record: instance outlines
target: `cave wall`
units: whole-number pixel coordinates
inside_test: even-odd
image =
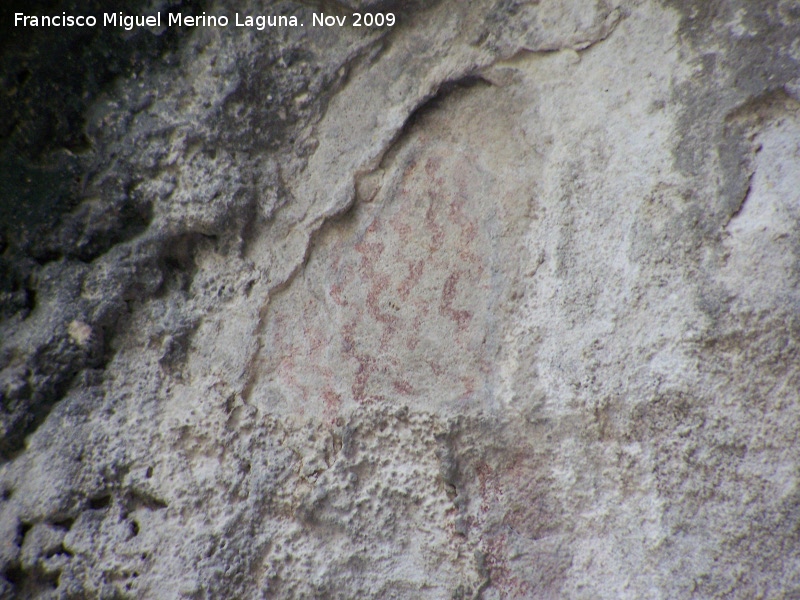
[[[313,12],[348,15],[355,9],[393,10],[399,19],[393,28],[197,28],[63,41],[47,37],[3,46],[6,128],[3,133],[0,229],[0,597],[19,598],[789,598],[800,596],[800,288],[800,10],[792,0],[590,0],[389,2],[150,2],[154,10],[296,15],[309,23]],[[53,53],[69,41],[83,53],[54,77]],[[92,61],[115,56],[100,80],[87,78]]]

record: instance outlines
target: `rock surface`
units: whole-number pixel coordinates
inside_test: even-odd
[[[800,10],[794,0],[583,0],[300,3],[220,0],[194,6],[198,12],[295,15],[309,23],[313,11],[394,10],[395,28],[203,28],[175,33],[150,32],[127,46],[142,66],[110,70],[109,81],[66,86],[72,121],[32,138],[45,113],[18,113],[13,130],[3,133],[0,348],[0,598],[800,598]],[[29,103],[46,102],[47,68],[24,75],[3,66]],[[90,59],[122,44],[101,38],[86,42]],[[156,2],[151,10],[188,10],[170,2]]]

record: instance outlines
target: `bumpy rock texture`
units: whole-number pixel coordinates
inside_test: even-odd
[[[3,49],[0,371],[0,598],[800,598],[800,9],[794,0],[583,0],[300,3],[221,0],[201,4],[119,2],[119,9],[294,15],[309,24],[314,10],[343,15],[361,7],[390,9],[399,16],[395,28],[204,29],[105,33],[92,39],[51,37]],[[41,52],[85,48],[81,58],[60,68]]]

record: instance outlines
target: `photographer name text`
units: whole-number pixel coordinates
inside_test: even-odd
[[[127,15],[123,13],[105,13],[100,17],[93,15],[72,15],[65,13],[58,15],[28,15],[17,11],[14,19],[15,27],[117,27],[128,31],[142,27],[158,29],[164,27],[249,27],[260,31],[276,27],[303,27],[307,24],[296,16],[278,15],[242,15],[237,12],[233,16],[221,15],[187,15],[176,13],[149,15]],[[394,13],[376,13],[353,13],[349,15],[334,15],[322,13],[313,13],[309,25],[313,27],[373,27],[394,26],[397,21]]]

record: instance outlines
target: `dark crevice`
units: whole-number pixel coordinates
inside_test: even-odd
[[[3,574],[6,580],[10,582],[15,587],[20,585],[24,582],[26,578],[26,574],[19,564],[14,564],[7,568]]]
[[[110,505],[113,497],[109,494],[99,495],[88,500],[88,508],[92,510],[100,510],[108,508]]]
[[[6,423],[0,439],[0,460],[12,460],[23,450],[25,439],[37,430],[51,412],[54,406],[66,396],[75,379],[85,367],[98,363],[103,363],[104,354],[100,352],[94,356],[82,349],[76,350],[64,336],[55,339],[36,354],[29,363],[33,372],[27,379],[38,378],[44,383],[37,388],[27,383],[22,392],[16,399],[19,409],[5,416]]]
[[[136,186],[153,174],[122,148],[145,141],[130,135],[133,126],[121,121],[119,125],[99,126],[101,120],[87,117],[89,107],[102,98],[114,81],[138,73],[167,72],[181,64],[177,51],[192,29],[172,27],[157,37],[145,32],[122,38],[110,27],[87,32],[43,29],[27,31],[3,25],[0,40],[0,82],[18,87],[14,95],[0,101],[0,117],[7,112],[8,136],[0,138],[0,160],[7,168],[0,170],[0,191],[18,201],[0,209],[0,261],[13,258],[15,273],[6,286],[0,271],[0,317],[24,318],[34,310],[38,296],[31,285],[46,264],[63,263],[63,273],[87,273],[93,261],[121,243],[141,236],[152,224],[154,207]],[[12,409],[0,415],[0,461],[12,459],[23,450],[25,442],[73,386],[85,387],[79,378],[86,367],[100,369],[113,357],[112,339],[125,325],[125,304],[174,292],[188,292],[194,275],[194,250],[200,234],[187,234],[177,239],[157,239],[148,249],[133,246],[123,259],[109,295],[87,307],[82,318],[98,335],[97,348],[81,349],[64,334],[42,346],[13,348],[30,371]],[[218,128],[213,135],[198,136],[196,142],[213,160],[220,149],[246,153],[277,147],[297,124],[320,116],[339,71],[305,72],[316,59],[302,44],[284,48],[266,45],[251,65],[241,66],[242,79],[222,105],[220,119],[232,126]],[[113,0],[110,5],[94,0],[81,4],[74,0],[52,2],[52,12],[80,7],[82,13],[109,12],[141,13],[145,0]],[[182,362],[196,323],[188,323],[173,337],[162,361],[169,366]],[[186,0],[163,10],[187,15],[200,13],[209,3],[204,0]],[[76,296],[57,297],[67,285],[38,291],[49,305],[69,306]],[[130,115],[144,111],[153,100],[145,95],[121,103]],[[302,92],[321,100],[301,109],[292,101]],[[28,3],[10,0],[9,12],[32,12]],[[286,121],[279,128],[273,124],[283,107],[291,107]],[[271,135],[252,135],[252,130],[272,121]],[[75,57],[68,64],[52,63],[53,54]],[[37,114],[18,113],[19,106],[36,106]],[[18,54],[30,55],[30,61],[13,60]],[[264,97],[275,94],[275,102],[264,104]],[[256,213],[255,197],[246,210]]]
[[[186,233],[170,240],[165,243],[157,266],[163,274],[163,281],[156,293],[156,297],[161,297],[170,291],[179,290],[185,292],[189,290],[197,269],[195,261],[195,257],[199,244],[205,240],[216,240],[216,236],[208,236],[198,233]]]
[[[773,87],[747,100],[726,115],[724,120],[726,124],[735,123],[739,121],[749,121],[756,125],[763,125],[764,120],[787,108],[785,107],[798,103],[792,97],[787,94],[783,87]]]
[[[72,526],[74,525],[75,519],[68,517],[67,518],[51,521],[51,524],[55,527],[67,531],[71,530]]]
[[[61,230],[60,237],[67,240],[67,253],[70,258],[88,263],[103,255],[116,245],[132,240],[146,231],[153,219],[153,207],[152,202],[125,201],[118,205],[110,204],[99,209],[88,205],[81,206],[72,219],[65,219],[65,223]]]
[[[10,257],[0,256],[0,322],[21,313],[21,318],[25,319],[36,306],[36,294],[32,284],[32,279],[16,261]]]
[[[54,556],[63,556],[72,557],[75,555],[71,551],[66,548],[62,543],[56,548],[46,553],[46,558],[50,558]]]
[[[17,544],[20,548],[24,543],[24,541],[27,534],[31,529],[33,525],[31,523],[21,522],[18,528],[17,540]]]
[[[142,507],[151,510],[161,510],[168,507],[168,503],[146,492],[140,490],[132,491],[127,503],[128,510],[134,510]]]
[[[115,79],[143,71],[165,54],[173,50],[191,29],[172,27],[159,36],[146,32],[135,32],[130,36],[119,36],[113,28],[48,28],[16,27],[12,18],[7,18],[0,29],[0,80],[10,93],[0,100],[0,115],[3,121],[16,122],[19,135],[10,134],[13,139],[0,139],[0,146],[9,144],[27,158],[40,159],[48,153],[61,148],[83,148],[82,134],[86,107]],[[147,13],[149,3],[142,0],[113,0],[102,2],[98,0],[61,0],[44,5],[20,0],[9,0],[3,5],[10,16],[17,12],[39,14],[84,13],[102,17],[103,12]],[[195,14],[203,10],[208,2],[193,0],[169,9]],[[52,60],[53,56],[74,57],[74,60]]]
[[[95,148],[93,142],[113,140],[125,131],[113,132],[95,139],[94,132],[87,132],[87,112],[118,78],[172,69],[178,62],[165,62],[193,32],[192,28],[170,27],[158,35],[142,30],[121,37],[115,28],[49,28],[15,27],[12,18],[0,23],[0,84],[7,93],[0,97],[0,196],[13,200],[0,204],[0,321],[28,319],[44,293],[59,306],[68,306],[75,299],[65,291],[72,281],[37,292],[36,284],[44,267],[78,278],[88,264],[120,243],[136,238],[150,226],[153,216],[152,203],[141,197],[129,185],[134,176],[124,172],[116,180],[98,183],[97,189],[86,196],[93,164],[109,162],[102,143]],[[102,368],[110,357],[108,338],[89,348],[78,347],[69,337],[56,332],[47,342],[31,347],[3,348],[3,352],[13,353],[29,369],[22,383],[2,381],[0,388],[0,461],[11,460],[24,449],[25,439],[38,428],[76,382],[75,377],[87,367]],[[137,15],[171,3],[137,0],[86,1],[58,0],[33,6],[22,0],[8,0],[7,13],[41,14],[122,12]],[[86,310],[103,314],[111,323],[117,318],[119,299],[113,296]],[[207,0],[187,0],[170,9],[196,15],[205,9]],[[86,321],[97,333],[104,328],[84,315],[66,317]],[[70,59],[53,61],[53,56],[63,56]]]
[[[752,180],[755,174],[751,174],[748,180],[747,186],[744,194],[739,204],[732,213],[727,220],[723,228],[727,228],[732,220],[738,217],[741,213],[750,196],[752,188]]]
[[[458,93],[478,87],[492,87],[491,82],[476,74],[468,74],[457,79],[445,81],[428,97],[422,100],[418,105],[409,115],[403,125],[387,148],[391,148],[399,140],[406,136],[411,129],[427,115],[440,108],[448,98]]]

